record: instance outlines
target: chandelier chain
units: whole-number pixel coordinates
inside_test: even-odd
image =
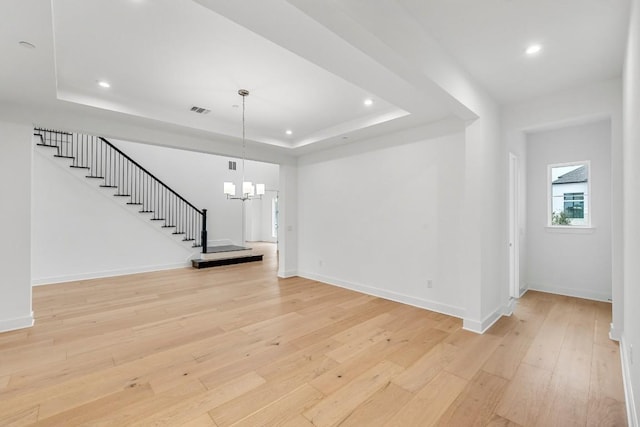
[[[245,164],[246,150],[245,127],[245,104],[246,96],[248,95],[248,91],[242,91],[242,90],[238,92],[242,97],[242,145],[243,149],[242,154],[242,184],[245,180]]]

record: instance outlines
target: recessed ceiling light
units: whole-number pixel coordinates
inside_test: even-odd
[[[288,135],[292,135],[292,130],[286,130],[285,134],[286,133]]]
[[[539,44],[533,44],[528,47],[525,52],[526,52],[527,55],[534,55],[540,52],[542,48],[543,47]]]
[[[109,88],[112,86],[106,81],[98,81],[98,85],[103,88]]]
[[[373,104],[373,100],[371,99],[365,99],[364,101],[364,105],[367,106],[371,106]]]
[[[29,42],[25,41],[20,41],[18,44],[22,47],[30,49],[35,49],[36,46],[33,44]]]

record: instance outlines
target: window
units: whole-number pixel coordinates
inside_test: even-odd
[[[549,191],[549,211],[548,226],[567,227],[573,226],[584,227],[590,227],[589,205],[590,191],[590,165],[589,161],[549,165],[548,169]]]
[[[564,193],[564,211],[566,214],[567,218],[576,219],[580,218],[584,220],[584,193]]]

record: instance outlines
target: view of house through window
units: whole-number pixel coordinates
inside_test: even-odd
[[[549,165],[550,199],[550,215],[548,223],[552,226],[580,226],[584,227],[590,225],[589,210],[589,161],[581,162]]]

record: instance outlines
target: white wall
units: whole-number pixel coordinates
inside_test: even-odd
[[[278,248],[279,252],[278,271],[278,277],[285,278],[294,276],[298,274],[298,256],[299,258],[298,246],[298,170],[297,166],[291,165],[281,165],[279,179],[279,205],[280,209],[278,221]]]
[[[2,200],[2,209],[0,209],[0,222],[3,226],[3,233],[0,242],[0,332],[30,326],[34,323],[31,307],[30,261],[31,257],[31,228],[29,211],[31,211],[31,172],[32,154],[31,141],[32,127],[5,122],[0,122],[0,144],[3,150],[0,160],[0,196]]]
[[[336,158],[309,158],[301,160],[298,172],[299,185],[298,202],[299,209],[298,262],[299,275],[461,317],[465,316],[465,305],[460,299],[466,289],[459,276],[460,220],[465,216],[462,211],[464,192],[464,134],[458,134]],[[428,280],[432,281],[433,288],[428,288]],[[385,137],[390,142],[394,137]]]
[[[84,171],[75,171],[67,166],[70,162],[52,157],[52,150],[38,147],[34,154],[33,208],[32,215],[33,242],[32,255],[32,284],[42,284],[180,267],[188,265],[188,261],[196,251],[181,241],[181,237],[170,235],[170,229],[161,230],[160,224],[149,220],[149,215],[138,214],[139,206],[125,206],[126,199],[112,197],[115,190],[98,188],[98,181],[83,179]]]
[[[172,229],[162,229],[159,223],[150,221],[147,216],[138,213],[139,207],[125,205],[126,200],[112,197],[113,190],[98,188],[99,182],[83,178],[84,172],[69,169],[64,160],[53,158],[52,153],[43,148],[36,148],[34,160],[33,211],[33,248],[32,283],[39,284],[187,266],[188,260],[197,255],[199,248],[191,248],[189,243],[182,242],[181,237],[171,235]],[[118,141],[116,145],[175,190],[199,207],[209,208],[209,240],[231,240],[239,244],[241,233],[240,201],[227,201],[222,192],[222,180],[234,177],[232,172],[228,172],[228,158],[161,147]],[[265,182],[270,186],[277,185],[277,166],[252,162],[256,179],[268,178]]]
[[[640,209],[640,122],[640,1],[633,0],[632,5],[631,21],[624,75],[624,210],[624,285],[625,311],[624,330],[622,340],[623,370],[626,392],[627,406],[630,411],[630,425],[637,426],[640,409],[640,311],[637,306],[640,301],[640,225],[638,213]]]
[[[465,287],[466,311],[463,328],[482,333],[504,314],[510,314],[508,279],[508,205],[507,201],[508,177],[508,156],[504,142],[500,136],[500,112],[496,104],[485,96],[481,96],[474,110],[480,114],[480,118],[474,122],[467,124],[465,131],[465,193],[463,211],[475,213],[460,223],[464,242],[460,248],[462,259],[460,263],[461,280]]]
[[[606,301],[611,298],[611,145],[611,127],[609,119],[600,122],[529,134],[527,144],[527,209],[528,213],[527,232],[528,237],[527,258],[527,282],[529,289],[533,289]],[[590,210],[592,229],[583,230],[573,229],[569,230],[547,227],[548,215],[548,165],[590,160]]]
[[[247,211],[246,210],[247,220],[246,224],[247,228],[246,240],[250,242],[260,241],[276,243],[277,237],[272,237],[272,222],[273,218],[272,211],[272,202],[276,197],[276,191],[267,191],[265,195],[260,199],[256,199],[245,202]]]

